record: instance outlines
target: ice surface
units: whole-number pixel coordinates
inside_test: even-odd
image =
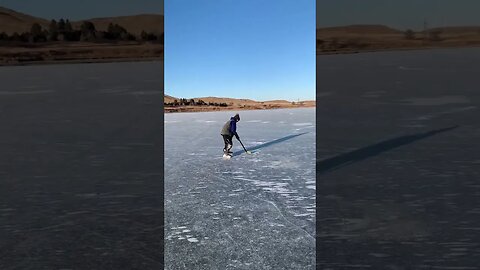
[[[224,142],[219,132],[223,125],[235,112],[182,113],[165,115],[165,238],[165,269],[234,269],[228,264],[234,264],[236,269],[315,269],[315,108],[302,109],[288,109],[261,111],[240,111],[241,119],[237,127],[240,138],[247,149],[254,149],[252,154],[246,154],[238,141],[234,138],[233,157],[229,160],[222,159]],[[177,236],[187,230],[191,236],[185,240]]]
[[[162,155],[163,111],[162,106],[163,62],[153,62],[47,65],[0,67],[0,231],[0,269],[162,269],[161,250],[163,242],[162,199],[163,181]]]
[[[317,79],[320,83],[317,92],[317,123],[320,128],[317,167],[318,210],[317,214],[319,231],[316,246],[319,269],[416,269],[478,269],[480,234],[479,226],[480,220],[479,161],[480,115],[480,93],[479,88],[480,48],[367,53],[346,55],[317,56]],[[464,249],[459,252],[451,248],[455,245]]]

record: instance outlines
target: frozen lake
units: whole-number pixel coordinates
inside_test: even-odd
[[[317,151],[318,231],[317,246],[319,269],[479,269],[480,244],[480,143],[480,87],[480,48],[465,49],[447,49],[416,51],[366,53],[351,55],[317,56],[317,124],[320,130]]]
[[[0,269],[162,269],[161,252],[163,243],[162,212],[163,162],[162,155],[163,111],[162,107],[163,83],[163,63],[159,62],[136,63],[86,64],[9,67],[0,67]]]
[[[288,109],[261,111],[240,111],[241,120],[238,124],[237,130],[244,145],[255,149],[251,155],[245,154],[236,138],[232,150],[238,154],[230,160],[222,160],[223,140],[220,133],[223,124],[233,116],[233,112],[165,114],[165,269],[315,269],[315,108],[302,109]]]

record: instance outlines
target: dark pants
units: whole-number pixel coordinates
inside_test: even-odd
[[[223,136],[225,146],[224,147],[224,153],[226,153],[230,151],[230,150],[233,146],[233,140],[232,142],[233,135],[222,135],[222,138]]]

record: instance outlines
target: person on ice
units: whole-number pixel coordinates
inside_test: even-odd
[[[225,145],[223,150],[225,155],[231,155],[233,152],[230,151],[233,146],[233,142],[232,139],[234,135],[239,141],[240,139],[237,132],[236,131],[236,124],[239,120],[240,122],[240,117],[238,113],[234,115],[236,116],[231,117],[229,121],[226,122],[221,131],[221,134],[223,138],[224,142]]]

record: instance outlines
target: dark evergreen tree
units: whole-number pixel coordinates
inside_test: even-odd
[[[30,33],[35,36],[37,36],[42,34],[42,28],[40,24],[36,23],[34,23],[31,28]]]
[[[81,33],[81,40],[86,41],[94,41],[96,37],[95,33],[96,31],[96,29],[93,23],[89,21],[84,21],[81,25],[80,29]]]
[[[67,18],[65,25],[65,31],[68,32],[72,32],[73,30],[73,28],[69,20]]]
[[[23,33],[26,35],[23,35],[22,39],[27,39],[28,42],[39,42],[44,41],[46,40],[46,36],[44,31],[43,30],[41,25],[37,23],[34,23],[31,28],[30,33]]]
[[[49,27],[48,36],[48,40],[53,41],[57,41],[58,39],[58,26],[56,21],[54,20],[53,19],[50,23]]]
[[[64,32],[66,27],[66,24],[64,19],[62,18],[61,18],[58,23],[57,25],[59,33],[60,32]]]
[[[108,27],[107,33],[107,37],[110,39],[115,40],[129,40],[130,36],[126,29],[119,25],[110,23]]]
[[[88,21],[85,21],[82,23],[80,28],[83,33],[91,33],[96,31],[95,26],[92,22]]]

